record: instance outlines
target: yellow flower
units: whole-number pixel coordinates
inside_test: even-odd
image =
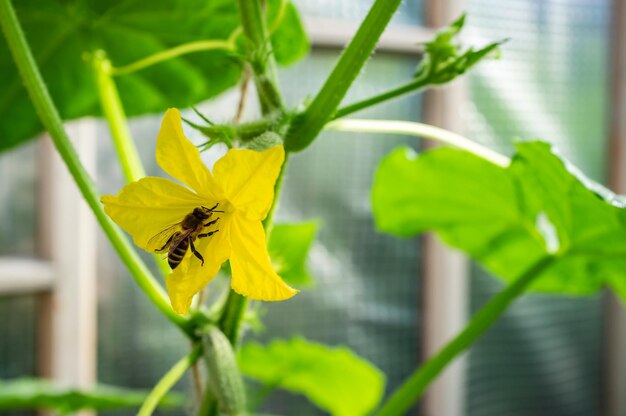
[[[215,164],[212,174],[202,162],[198,149],[184,136],[179,110],[170,108],[165,114],[157,140],[156,157],[158,163],[168,174],[188,186],[191,190],[167,179],[148,177],[126,185],[117,196],[105,195],[102,199],[106,213],[133,237],[135,244],[149,252],[164,251],[177,239],[168,240],[173,234],[190,230],[181,226],[181,221],[198,207],[205,213],[198,218],[214,223],[208,226],[201,225],[182,246],[189,246],[182,260],[167,278],[167,289],[173,309],[180,314],[187,313],[193,296],[209,283],[218,272],[223,262],[229,259],[232,271],[231,287],[237,292],[252,299],[271,301],[283,300],[292,297],[297,291],[285,284],[273,270],[267,249],[265,233],[261,223],[268,213],[273,199],[274,185],[284,159],[284,149],[278,146],[262,152],[233,148]],[[192,254],[193,245],[200,256]],[[168,260],[172,260],[171,249]]]

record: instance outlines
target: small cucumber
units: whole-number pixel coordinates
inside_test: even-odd
[[[216,327],[212,325],[206,327],[202,332],[202,340],[204,347],[204,355],[207,366],[209,386],[220,404],[220,410],[224,413],[230,416],[242,416],[247,414],[246,407],[246,401],[244,385],[237,363],[236,356],[230,343],[226,336]]]

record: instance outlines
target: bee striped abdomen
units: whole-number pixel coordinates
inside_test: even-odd
[[[187,238],[182,239],[182,240],[174,242],[170,246],[168,253],[168,263],[172,270],[176,268],[180,263],[183,259],[187,251],[189,246],[189,242]]]

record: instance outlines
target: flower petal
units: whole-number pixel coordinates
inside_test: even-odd
[[[120,226],[132,236],[136,245],[150,252],[162,247],[167,238],[152,238],[167,228],[178,223],[195,208],[204,205],[210,205],[212,201],[207,201],[184,187],[166,179],[154,177],[147,177],[124,186],[117,196],[105,195],[101,198],[106,213]]]
[[[189,249],[180,265],[167,277],[166,284],[172,307],[178,314],[186,314],[189,309],[193,296],[205,287],[217,274],[223,262],[227,260],[231,251],[229,240],[229,233],[228,218],[222,218],[216,225],[218,232],[209,237],[196,239],[194,244],[204,259],[204,266]]]
[[[275,183],[284,160],[284,150],[282,146],[277,146],[261,152],[245,149],[230,149],[225,156],[218,160],[215,165],[213,171],[215,179],[223,189],[225,197],[231,202],[236,209],[244,212],[248,218],[259,220],[265,218],[272,203]]]
[[[230,229],[230,239],[232,250],[230,261],[232,272],[231,287],[239,294],[258,300],[273,301],[284,300],[290,298],[298,292],[283,282],[273,269],[267,249],[264,230],[259,220],[251,220],[236,212],[232,217]]]
[[[157,139],[156,152],[156,158],[159,165],[171,176],[187,185],[198,193],[211,199],[219,200],[223,198],[221,190],[213,178],[211,173],[201,160],[199,151],[185,136],[183,131],[180,113],[178,109],[172,108],[165,113]]]

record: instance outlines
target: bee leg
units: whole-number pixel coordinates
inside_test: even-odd
[[[220,230],[216,230],[206,233],[200,234],[196,237],[201,238],[203,238],[211,236]]]
[[[169,237],[169,238],[163,246],[159,249],[155,249],[155,252],[159,252],[163,251],[168,247],[171,242],[173,238],[176,233]]]
[[[194,255],[201,261],[201,265],[203,266],[204,262],[203,256],[197,251],[194,244],[192,239],[189,239],[190,247],[191,250]]]
[[[215,218],[217,219],[207,222],[209,223],[204,224],[205,228],[206,227],[210,226],[216,223],[219,219],[220,218]]]

